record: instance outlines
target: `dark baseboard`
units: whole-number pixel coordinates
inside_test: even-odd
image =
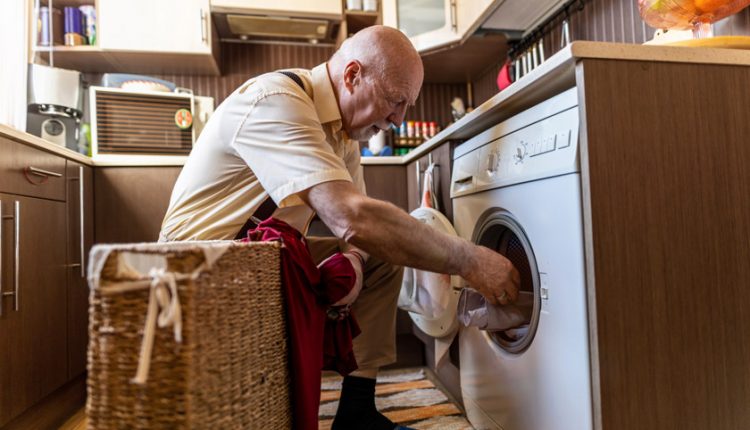
[[[70,417],[80,410],[85,405],[86,395],[86,375],[83,374],[61,387],[6,425],[2,430],[55,429],[59,428]]]

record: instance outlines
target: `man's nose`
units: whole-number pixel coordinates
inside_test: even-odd
[[[395,111],[388,116],[387,121],[391,122],[392,123],[397,127],[404,121],[406,113],[406,107],[405,105],[402,107],[400,107]]]

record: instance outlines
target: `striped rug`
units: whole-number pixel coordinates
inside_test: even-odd
[[[376,405],[379,411],[397,424],[421,430],[474,430],[462,414],[461,410],[428,378],[424,369],[403,369],[405,370],[381,371],[377,379],[376,392]],[[329,430],[338,406],[342,378],[337,375],[323,377],[322,382],[321,403],[319,411],[319,430]]]

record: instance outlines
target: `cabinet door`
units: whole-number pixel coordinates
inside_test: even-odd
[[[88,341],[88,299],[89,291],[86,275],[89,251],[93,243],[93,174],[92,168],[68,161],[67,172],[68,181],[67,200],[67,322],[68,354],[68,379],[72,379],[86,371],[86,353]]]
[[[423,52],[459,43],[469,37],[493,8],[494,0],[383,0],[383,24],[402,30],[408,36],[418,51]]]
[[[211,53],[211,19],[208,0],[132,0],[128,1],[114,0],[98,0],[98,21],[99,42],[102,49],[147,52],[196,53]]]
[[[154,242],[158,240],[162,222],[168,207],[171,194],[182,167],[160,167],[97,167],[95,171],[95,236],[98,243],[117,243]]]
[[[457,31],[456,12],[456,0],[384,0],[382,5],[383,9],[383,21],[385,25],[397,28],[406,34],[419,52],[427,51],[431,49],[460,42],[461,37]]]
[[[66,325],[65,234],[65,203],[40,199],[0,194],[0,201],[2,205],[2,274],[2,315],[0,322],[0,427],[19,414],[65,383],[67,378]]]
[[[412,211],[421,205],[424,181],[424,173],[431,161],[437,165],[433,171],[433,177],[434,187],[437,193],[438,208],[451,222],[453,221],[452,202],[450,199],[450,175],[452,164],[451,143],[446,143],[434,149],[428,154],[413,162],[408,165],[406,174],[407,178],[407,198],[408,212]]]

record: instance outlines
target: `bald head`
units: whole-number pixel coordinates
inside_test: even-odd
[[[353,60],[358,60],[363,66],[364,78],[373,79],[381,83],[386,82],[403,85],[408,83],[394,81],[403,81],[412,71],[419,79],[420,87],[423,75],[423,68],[421,58],[408,38],[398,30],[390,27],[382,26],[371,26],[360,31],[350,38],[344,41],[340,48],[332,57],[329,62],[335,70],[343,70],[343,66]]]
[[[371,26],[360,31],[344,42],[327,63],[329,74],[337,96],[344,126],[351,137],[360,140],[365,140],[379,129],[385,129],[392,123],[401,123],[407,106],[413,104],[418,96],[423,78],[423,68],[421,58],[408,38],[398,30],[384,26]],[[387,116],[383,118],[371,118],[367,111],[386,106],[374,106],[378,101],[391,105],[390,112],[377,112]],[[365,120],[373,120],[371,124],[361,124]],[[370,128],[361,133],[361,125]]]

